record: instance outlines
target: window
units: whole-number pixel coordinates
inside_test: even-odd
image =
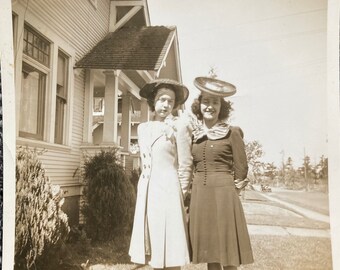
[[[104,107],[104,98],[94,97],[94,112],[97,113],[103,113]]]
[[[46,81],[46,75],[37,69],[23,62],[22,73],[22,82],[21,93],[20,108],[19,135],[23,137],[29,137],[37,139],[43,139],[44,117],[44,105],[45,101]]]
[[[68,66],[68,57],[59,50],[58,55],[57,76],[56,99],[56,103],[55,126],[55,143],[62,144],[64,139],[64,135],[65,119],[66,112],[68,81],[67,82]]]
[[[50,55],[50,43],[38,34],[32,29],[28,26],[26,24],[24,30],[23,45],[23,52],[34,59],[48,67],[49,67]]]
[[[60,40],[53,43],[34,29],[29,24],[24,24],[22,58],[22,76],[20,93],[19,120],[19,136],[25,138],[39,140],[62,145],[67,143],[66,137],[68,120],[67,115],[69,111],[68,103],[70,92],[69,86],[70,57],[62,48],[59,48]]]
[[[28,26],[24,25],[24,41],[23,52],[26,56],[23,61],[22,66],[22,77],[20,97],[19,128],[19,136],[33,139],[44,140],[44,135],[45,108],[47,88],[47,79],[49,71],[50,55],[50,45],[47,40],[42,37]]]

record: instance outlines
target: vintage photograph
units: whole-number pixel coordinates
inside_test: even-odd
[[[267,270],[319,270],[336,269],[336,253],[340,248],[334,242],[336,224],[335,179],[340,173],[331,173],[339,156],[339,126],[332,124],[339,120],[339,105],[338,72],[335,83],[332,70],[338,69],[339,46],[335,48],[337,59],[334,67],[331,54],[334,50],[330,32],[334,29],[331,18],[338,1],[316,0],[213,0],[209,1],[149,0],[11,0],[2,12],[9,17],[6,41],[0,44],[11,53],[1,59],[13,59],[6,67],[13,86],[2,90],[0,102],[10,101],[12,113],[1,115],[1,129],[10,123],[12,144],[7,144],[4,135],[4,150],[0,154],[12,151],[12,182],[6,188],[13,191],[10,209],[4,201],[4,216],[11,217],[13,241],[8,241],[5,229],[3,235],[10,248],[3,247],[3,258],[12,265],[14,270],[52,270],[56,269],[121,270],[153,269],[216,270],[250,269]]]

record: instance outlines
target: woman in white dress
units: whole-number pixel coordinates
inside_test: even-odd
[[[140,96],[146,98],[151,109],[155,114],[153,120],[138,125],[138,137],[142,166],[142,172],[139,180],[133,228],[129,252],[132,262],[139,264],[148,264],[155,269],[179,267],[190,263],[188,247],[188,236],[185,211],[183,201],[188,189],[192,164],[190,131],[184,123],[172,115],[174,109],[185,102],[189,93],[185,86],[175,81],[167,79],[158,79],[146,84],[140,91]]]

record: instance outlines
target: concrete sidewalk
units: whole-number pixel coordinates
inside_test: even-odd
[[[278,226],[262,225],[258,225],[248,224],[247,226],[250,235],[270,235],[285,236],[289,236],[293,235],[294,236],[313,237],[317,237],[330,238],[330,230],[314,229],[300,228],[288,227]]]

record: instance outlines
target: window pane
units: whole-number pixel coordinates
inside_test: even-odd
[[[28,44],[27,49],[27,53],[29,56],[33,56],[33,46],[30,44]]]
[[[63,142],[63,129],[64,113],[64,109],[65,105],[64,100],[60,99],[62,98],[57,97],[56,100],[56,114],[55,133],[55,143],[62,144]]]
[[[66,55],[59,51],[58,54],[57,75],[56,98],[56,108],[55,131],[55,143],[63,144],[63,139],[65,120],[65,113],[67,102],[67,97],[68,83],[67,79],[68,65],[68,59]]]
[[[94,100],[94,112],[103,112],[103,106],[104,100],[103,98],[99,98],[95,97]]]
[[[34,59],[39,60],[38,57],[38,51],[36,47],[33,47],[33,58],[36,58]]]
[[[65,64],[66,60],[63,56],[59,55],[58,56],[58,69],[57,80],[57,84],[61,86],[64,86],[65,82]],[[57,93],[62,95],[64,93]],[[64,88],[62,87],[61,87],[59,88]]]
[[[27,48],[25,45],[23,51],[23,52],[46,66],[50,65],[49,64],[50,50],[49,42],[46,39],[41,36],[27,25],[25,25],[24,32],[24,45],[27,43]]]
[[[46,75],[40,72],[27,64],[23,63],[22,80],[22,84],[20,100],[19,130],[22,136],[42,139],[43,135],[44,104],[44,100],[45,86]]]

